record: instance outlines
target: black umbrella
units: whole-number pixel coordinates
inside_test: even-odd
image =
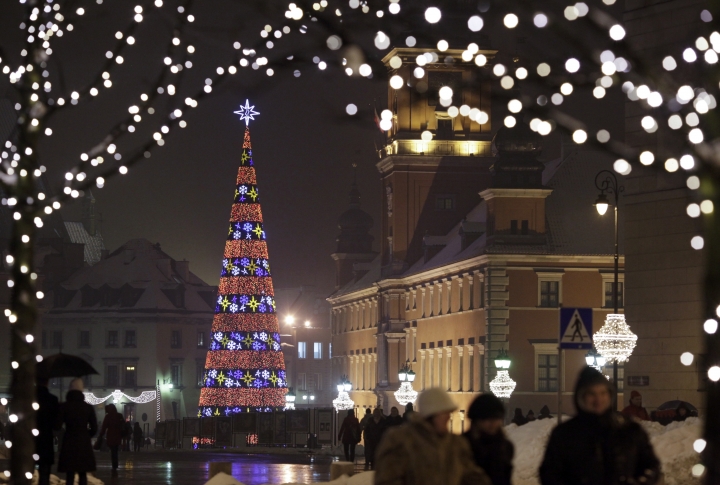
[[[37,375],[47,378],[66,377],[79,377],[92,374],[99,374],[89,363],[80,357],[68,354],[59,353],[44,358],[37,366]]]
[[[668,401],[658,406],[657,410],[675,409],[679,408],[682,403],[689,412],[697,412],[697,408],[693,405],[687,402],[679,400],[671,400],[673,401]]]

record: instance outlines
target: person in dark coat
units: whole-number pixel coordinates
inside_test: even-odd
[[[468,416],[471,421],[470,431],[462,435],[469,441],[475,463],[486,472],[493,485],[510,485],[513,467],[512,462],[514,455],[514,445],[507,438],[503,430],[505,415],[505,409],[503,403],[495,396],[491,394],[482,394],[473,401],[468,411]]]
[[[129,420],[124,422],[124,428],[122,436],[122,449],[125,451],[131,451],[131,446],[133,427]]]
[[[684,403],[680,403],[680,404],[676,410],[676,415],[675,413],[674,421],[685,421],[690,415],[691,414],[688,408]]]
[[[138,422],[136,422],[133,429],[133,434],[134,452],[139,452],[143,444],[144,438],[143,432]]]
[[[107,432],[106,442],[111,452],[112,473],[116,476],[118,467],[118,453],[125,427],[125,423],[123,417],[118,412],[114,404],[105,405],[105,410],[106,414],[100,430],[99,439]]]
[[[367,407],[365,414],[361,420],[360,421],[360,428],[363,432],[368,423],[372,418],[372,410],[368,408]]]
[[[513,423],[517,425],[517,426],[521,426],[525,424],[527,424],[527,420],[523,414],[521,408],[516,408],[515,411],[514,416],[510,423]]]
[[[391,428],[389,427],[397,426],[403,424],[403,418],[399,414],[399,410],[394,405],[391,409],[390,415],[386,419],[386,427]]]
[[[347,415],[343,421],[337,438],[343,443],[345,458],[345,460],[354,463],[355,459],[355,449],[357,444],[360,440],[361,433],[359,420],[355,416],[354,409],[349,409]]]
[[[612,485],[620,483],[654,485],[660,480],[660,464],[654,452],[647,435],[639,424],[612,410],[614,388],[604,376],[594,368],[586,367],[581,371],[575,390],[575,402],[578,412],[575,417],[557,426],[550,436],[539,474],[542,485]]]
[[[407,403],[405,407],[405,411],[403,415],[403,422],[407,422],[415,411],[414,412],[414,408],[413,403],[409,402],[410,403]]]
[[[633,418],[642,421],[649,421],[650,419],[646,409],[642,405],[643,401],[642,396],[638,391],[632,389],[629,405],[622,410],[622,414],[627,418]]]
[[[526,416],[526,420],[528,423],[536,420],[536,418],[534,412],[531,410],[529,410]]]
[[[541,420],[544,419],[549,419],[553,417],[550,413],[549,407],[545,404],[541,409],[539,415],[537,419]]]
[[[36,418],[37,429],[39,433],[36,439],[36,453],[39,457],[38,462],[39,485],[49,485],[51,472],[51,468],[54,463],[55,454],[54,451],[54,431],[58,419],[59,409],[59,405],[58,398],[50,393],[48,386],[49,379],[43,376],[38,378],[36,390],[36,397],[39,407],[37,411]]]
[[[387,427],[385,421],[387,420],[383,416],[381,408],[376,408],[373,412],[372,418],[367,424],[363,433],[366,463],[365,468],[368,469],[374,469],[375,456],[375,452]]]
[[[61,405],[58,417],[58,427],[65,426],[65,432],[63,436],[62,445],[58,461],[58,472],[67,474],[66,484],[74,484],[75,475],[78,475],[78,485],[87,485],[87,472],[96,471],[96,464],[91,439],[97,432],[97,422],[94,409],[90,404],[86,403],[83,391],[83,381],[79,379],[74,379],[66,396],[66,402]]]

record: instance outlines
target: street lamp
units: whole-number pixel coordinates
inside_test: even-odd
[[[595,176],[595,184],[600,193],[595,203],[596,209],[600,215],[605,215],[610,204],[606,192],[614,195],[614,258],[613,313],[607,315],[604,326],[593,335],[593,341],[599,353],[609,362],[613,363],[613,384],[616,390],[614,407],[617,407],[618,362],[625,362],[631,354],[637,340],[637,336],[631,332],[625,320],[624,314],[619,314],[619,265],[618,222],[619,196],[624,190],[624,186],[619,185],[618,180],[614,173],[608,170],[602,170]]]
[[[587,365],[594,368],[602,373],[604,367],[606,363],[606,359],[603,355],[599,354],[594,347],[586,354],[585,358]]]
[[[286,394],[285,396],[285,400],[286,404],[284,410],[293,410],[296,408],[295,407],[294,403],[296,399],[296,395],[291,387]]]
[[[294,324],[295,320],[295,317],[292,315],[287,315],[284,319],[284,323],[288,325],[290,325]]]
[[[506,399],[510,397],[516,386],[516,382],[510,378],[508,369],[510,369],[511,361],[506,350],[502,349],[499,353],[495,360],[495,364],[498,371],[496,376],[489,384],[491,390],[495,396],[501,399]]]
[[[413,388],[412,383],[415,379],[416,376],[414,371],[410,367],[409,359],[407,360],[403,367],[399,370],[398,375],[400,383],[401,383],[399,389],[394,394],[396,400],[401,406],[405,406],[409,403],[414,403],[418,394]]]
[[[352,389],[352,385],[345,374],[341,378],[341,382],[337,385],[338,393],[338,397],[332,401],[333,406],[337,412],[342,410],[346,410],[353,409],[355,405],[354,401],[350,398],[348,392]]]

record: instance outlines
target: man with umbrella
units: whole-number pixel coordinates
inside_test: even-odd
[[[59,406],[58,398],[50,393],[48,386],[49,379],[46,374],[41,373],[42,369],[38,369],[36,390],[37,394],[37,402],[39,406],[36,417],[37,423],[37,428],[39,433],[36,439],[36,452],[39,457],[38,461],[39,485],[50,485],[50,480],[51,468],[54,462],[54,434],[53,432],[58,414]]]

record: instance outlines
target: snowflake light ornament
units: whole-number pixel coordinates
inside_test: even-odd
[[[247,127],[249,125],[249,121],[254,120],[254,116],[259,115],[259,112],[254,111],[254,105],[252,106],[249,105],[249,100],[246,99],[245,105],[240,105],[239,110],[234,112],[234,113],[239,115],[241,121],[245,121]]]

